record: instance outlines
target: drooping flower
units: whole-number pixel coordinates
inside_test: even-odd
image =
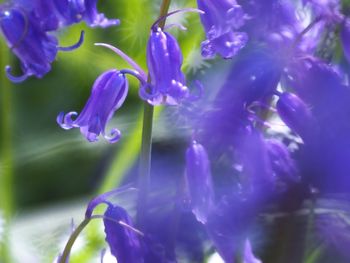
[[[64,129],[79,128],[81,132],[89,142],[97,141],[97,137],[101,134],[111,143],[118,141],[121,135],[119,129],[112,129],[109,136],[105,131],[107,123],[112,117],[115,111],[121,107],[126,98],[128,91],[128,83],[125,75],[120,71],[112,69],[105,72],[97,78],[93,86],[90,97],[80,115],[74,120],[71,119],[78,114],[75,112],[71,112],[65,115],[63,112],[58,115],[57,120],[58,124]]]
[[[160,29],[156,23],[152,28],[147,47],[147,63],[151,80],[151,85],[143,85],[140,89],[140,97],[155,105],[162,104],[175,105],[189,96],[189,92],[183,72],[181,70],[183,59],[177,40],[170,34],[162,30]]]
[[[349,161],[350,155],[350,123],[348,117],[350,113],[350,95],[349,86],[344,84],[342,75],[327,63],[318,59],[311,57],[306,58],[302,58],[289,66],[288,70],[289,74],[286,80],[288,86],[294,89],[299,98],[303,100],[310,108],[314,120],[312,125],[309,129],[310,136],[306,137],[298,155],[298,160],[300,167],[300,171],[306,180],[323,192],[348,192],[350,184],[349,174],[350,170],[350,165]]]
[[[230,147],[235,143],[237,136],[250,122],[247,108],[251,103],[268,101],[273,95],[279,81],[281,73],[281,65],[278,59],[273,56],[273,52],[269,49],[263,49],[256,46],[251,49],[247,49],[238,54],[225,82],[218,92],[215,98],[210,106],[206,105],[209,109],[205,115],[199,116],[200,121],[200,125],[199,129],[204,136],[202,140],[209,151],[215,152],[219,152]]]
[[[19,77],[12,77],[8,74],[10,79],[15,82],[20,82],[32,75],[41,78],[51,69],[51,64],[56,57],[58,41],[55,37],[42,32],[33,17],[24,11],[18,8],[9,8],[0,10],[0,24],[2,32],[7,41],[7,43],[14,53],[21,61],[21,67],[23,71],[23,76]],[[9,74],[10,68],[6,68]]]
[[[252,259],[251,249],[247,247],[247,251],[243,251],[248,234],[258,210],[256,204],[247,198],[245,198],[236,194],[232,194],[231,196],[224,196],[212,211],[208,217],[208,221],[205,225],[210,238],[212,241],[216,249],[225,262],[237,262],[236,260],[241,253],[242,252],[244,253],[245,260]]]
[[[224,58],[232,58],[241,49],[246,45],[248,38],[247,33],[236,31],[244,25],[245,21],[245,14],[241,6],[237,4],[235,0],[197,0],[198,8],[206,13],[201,15],[201,20],[205,30],[207,38],[202,44],[202,55],[207,58],[211,58],[218,54]]]
[[[7,75],[12,82],[20,82],[33,75],[40,78],[49,72],[51,68],[51,64],[54,60],[57,54],[58,50],[67,51],[73,50],[82,44],[84,36],[83,31],[77,44],[70,47],[60,47],[59,48],[57,38],[43,31],[41,27],[33,13],[29,13],[25,10],[17,7],[10,6],[0,9],[0,24],[1,30],[6,40],[8,45],[16,56],[21,60],[21,68],[23,72],[22,76],[16,77],[11,74],[11,67],[7,65],[6,69]]]
[[[142,247],[139,239],[140,232],[132,228],[133,224],[132,221],[126,210],[119,206],[115,205],[109,204],[107,209],[104,214],[104,223],[106,236],[106,240],[109,245],[111,252],[120,263],[140,263],[144,262],[143,255]]]
[[[200,144],[194,141],[193,141],[191,145],[187,150],[186,155],[186,177],[190,194],[192,211],[196,217],[198,221],[202,223],[206,223],[207,217],[209,213],[213,206],[214,197],[212,181],[210,167],[210,163],[205,148]]]

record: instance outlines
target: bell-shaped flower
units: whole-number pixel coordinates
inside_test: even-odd
[[[209,213],[212,208],[214,200],[214,196],[213,187],[210,168],[210,162],[206,151],[204,147],[200,144],[194,141],[193,141],[191,145],[187,150],[186,155],[186,176],[191,202],[192,211],[196,217],[198,221],[202,223],[206,223],[207,217]]]
[[[155,105],[162,104],[175,105],[189,96],[189,90],[186,84],[185,76],[181,70],[183,59],[182,54],[176,39],[170,34],[164,31],[156,24],[152,28],[147,47],[147,63],[151,80],[150,85],[143,85],[140,89],[140,95],[142,99],[147,100],[150,104]]]
[[[112,255],[117,259],[119,263],[140,263],[144,262],[144,257],[142,247],[140,240],[140,236],[142,233],[133,228],[133,224],[131,218],[126,211],[126,210],[121,207],[116,205],[108,204],[108,208],[104,214],[104,219],[103,219],[105,228],[106,240],[109,245]]]
[[[79,128],[81,132],[89,142],[97,141],[97,137],[101,134],[111,143],[118,141],[121,135],[119,129],[112,129],[109,135],[105,133],[106,126],[108,122],[112,117],[115,111],[121,107],[126,98],[128,91],[128,82],[125,76],[125,74],[117,70],[113,69],[105,72],[98,77],[93,86],[90,97],[80,115],[73,121],[72,117],[78,115],[76,112],[71,112],[65,115],[63,112],[58,115],[57,120],[58,124],[64,129]]]
[[[121,22],[117,19],[107,19],[104,14],[98,12],[97,7],[97,0],[53,0],[58,14],[62,23],[65,25],[70,25],[79,22],[83,19],[90,27],[101,27],[103,28],[117,25]]]
[[[33,17],[24,11],[18,8],[5,8],[0,11],[0,26],[3,34],[6,39],[8,45],[16,56],[20,59],[23,72],[23,76],[19,77],[10,76],[10,67],[7,68],[8,75],[11,80],[15,82],[21,82],[29,76],[34,75],[40,78],[50,71],[52,62],[55,58],[57,53],[57,46],[58,42],[56,38],[40,30],[39,26],[33,18]]]
[[[83,31],[78,42],[70,47],[59,47],[56,37],[50,35],[43,30],[38,20],[34,14],[23,9],[11,6],[5,6],[0,11],[0,27],[8,45],[16,56],[21,60],[21,68],[23,72],[22,76],[17,77],[12,75],[10,66],[6,66],[7,77],[14,82],[20,82],[33,75],[39,78],[41,78],[51,70],[51,64],[54,60],[59,50],[64,51],[69,51],[79,47],[82,43],[84,38],[84,33]]]
[[[314,120],[313,125],[310,125],[309,130],[310,136],[304,139],[304,145],[301,146],[297,159],[300,163],[300,172],[303,177],[322,192],[348,192],[350,185],[350,164],[349,160],[350,156],[350,124],[349,120],[350,106],[350,93],[349,86],[344,84],[342,70],[336,70],[328,63],[312,57],[302,58],[289,66],[287,80],[288,87],[293,88],[297,95],[309,106]]]
[[[208,234],[218,252],[225,262],[232,262],[234,263],[241,262],[236,260],[242,256],[243,262],[255,263],[260,262],[253,256],[251,245],[246,243],[250,228],[251,228],[257,214],[260,209],[260,205],[246,197],[241,196],[237,194],[230,194],[232,195],[222,197],[221,199],[209,215],[208,220],[205,226]]]
[[[218,54],[224,58],[230,58],[237,54],[238,51],[246,45],[248,38],[247,33],[235,31],[244,25],[246,16],[241,6],[237,4],[235,0],[197,0],[198,8],[205,13],[201,15],[201,20],[205,30],[207,38],[202,44],[202,55],[207,58],[211,58]]]

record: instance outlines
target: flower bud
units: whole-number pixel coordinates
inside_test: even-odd
[[[176,105],[183,99],[189,96],[189,91],[186,85],[185,77],[181,70],[183,59],[177,40],[170,34],[161,30],[160,28],[155,26],[156,27],[152,28],[147,48],[147,63],[151,80],[151,85],[142,85],[140,92],[140,96],[151,104],[156,105],[161,104]]]
[[[212,207],[214,195],[210,167],[210,163],[205,149],[202,145],[197,143],[194,141],[191,146],[187,149],[186,156],[186,177],[188,185],[191,201],[192,210],[198,221],[206,224],[207,217]]]
[[[303,137],[307,136],[308,128],[312,121],[312,115],[310,110],[304,102],[296,95],[291,93],[286,92],[281,94],[278,100],[276,106],[277,110],[280,117],[291,130],[296,133]]]

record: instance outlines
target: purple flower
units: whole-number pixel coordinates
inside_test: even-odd
[[[309,57],[299,59],[288,67],[288,77],[286,78],[288,86],[294,89],[299,98],[303,100],[310,108],[314,120],[309,129],[309,136],[306,137],[298,155],[298,161],[301,169],[300,171],[302,176],[313,185],[323,192],[349,192],[350,182],[349,176],[350,172],[350,124],[349,120],[350,108],[350,95],[349,86],[343,84],[343,79],[339,73],[330,65],[316,58]]]
[[[3,34],[6,39],[8,45],[14,53],[21,61],[21,67],[23,71],[23,76],[17,77],[11,76],[10,71],[10,67],[7,67],[8,77],[15,82],[20,82],[24,80],[29,76],[34,75],[39,78],[43,77],[47,73],[51,70],[51,64],[56,57],[58,41],[54,36],[51,36],[41,30],[35,19],[23,10],[14,7],[12,8],[3,8],[0,12],[0,26]]]
[[[127,212],[122,207],[115,205],[109,204],[107,209],[104,214],[104,223],[106,236],[106,240],[109,245],[112,254],[117,259],[119,263],[140,263],[144,262],[144,257],[141,244],[139,238],[142,233],[133,228],[133,224],[131,219]]]
[[[201,20],[205,30],[207,38],[202,44],[202,55],[207,58],[211,58],[218,54],[224,58],[230,58],[237,54],[237,52],[245,46],[248,39],[247,33],[235,31],[244,25],[246,16],[240,5],[237,4],[235,0],[197,0],[198,8],[206,13],[201,15]]]
[[[120,137],[120,131],[116,129],[112,129],[110,135],[106,135],[105,131],[107,123],[112,117],[115,111],[121,107],[127,95],[128,89],[128,83],[126,77],[122,72],[113,69],[103,73],[98,77],[93,86],[90,97],[80,115],[74,120],[72,120],[72,116],[78,115],[76,112],[71,112],[65,115],[63,112],[58,115],[57,120],[58,124],[64,129],[79,128],[81,132],[89,142],[97,141],[97,137],[101,134],[111,143],[118,141]]]
[[[97,8],[97,0],[53,0],[56,8],[57,14],[59,15],[60,19],[64,25],[70,25],[84,20],[89,26],[94,27],[101,27],[105,28],[106,27],[118,25],[121,22],[117,19],[107,19],[102,13],[98,13]]]
[[[197,143],[194,140],[191,145],[187,150],[186,155],[186,177],[190,194],[192,210],[198,221],[202,223],[206,223],[207,217],[213,205],[214,197],[212,181],[210,168],[210,164],[207,153],[205,149],[202,145]]]
[[[175,105],[189,96],[189,91],[186,85],[185,77],[181,69],[182,63],[183,61],[182,54],[176,39],[168,33],[163,31],[156,24],[152,26],[150,38],[147,47],[147,63],[151,80],[151,85],[143,85],[140,90],[140,97],[154,105],[162,104]]]
[[[212,211],[208,217],[208,221],[205,226],[209,236],[213,243],[217,251],[224,260],[226,262],[236,262],[237,256],[241,253],[253,222],[259,206],[250,200],[241,196],[232,194],[231,196],[224,196]],[[249,253],[249,246],[244,254],[246,261],[253,256]]]
[[[21,67],[23,72],[22,76],[16,77],[11,74],[11,67],[7,65],[6,69],[7,75],[10,80],[14,82],[20,82],[33,75],[39,78],[41,78],[51,70],[51,64],[54,60],[59,50],[65,51],[69,51],[79,47],[82,43],[84,38],[84,33],[83,31],[78,42],[70,47],[60,47],[59,48],[57,38],[43,31],[38,20],[32,13],[28,13],[25,9],[7,6],[0,10],[0,24],[1,30],[6,40],[8,45],[16,56],[21,60]]]
[[[253,103],[267,101],[273,96],[280,78],[281,72],[281,64],[279,60],[274,57],[271,50],[255,47],[251,48],[241,52],[236,58],[235,62],[230,70],[228,77],[224,84],[218,92],[213,102],[208,102],[206,106],[210,109],[205,115],[199,115],[200,123],[200,130],[203,135],[203,141],[211,153],[215,152],[222,153],[222,151],[231,147],[235,144],[240,133],[245,127],[251,123],[247,107]]]

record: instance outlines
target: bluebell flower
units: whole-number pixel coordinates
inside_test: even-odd
[[[1,30],[6,40],[8,45],[16,56],[21,60],[21,68],[23,72],[22,76],[16,77],[11,74],[11,67],[7,65],[6,69],[7,75],[12,82],[20,82],[33,75],[39,78],[41,78],[51,70],[51,64],[55,59],[58,50],[67,51],[73,50],[82,44],[84,36],[84,32],[82,32],[80,39],[76,44],[70,47],[59,47],[56,37],[49,34],[42,30],[38,21],[34,15],[23,9],[9,6],[1,8],[0,13],[0,24]]]
[[[236,144],[236,139],[242,129],[244,130],[246,126],[250,124],[249,113],[247,109],[252,103],[265,101],[272,97],[277,87],[281,74],[283,64],[275,57],[270,49],[263,49],[256,46],[241,52],[237,56],[222,87],[218,91],[215,99],[206,105],[209,109],[205,115],[198,116],[200,120],[199,130],[201,135],[203,136],[201,141],[205,142],[205,145],[211,153],[215,152],[219,154]]]
[[[206,13],[201,15],[201,20],[205,30],[207,38],[202,44],[202,55],[207,58],[211,58],[218,54],[224,58],[232,58],[241,49],[246,45],[248,38],[247,33],[236,31],[244,25],[246,16],[241,6],[237,4],[235,0],[197,0],[198,8]]]
[[[312,57],[301,58],[288,66],[288,75],[286,78],[287,85],[295,91],[299,98],[309,105],[313,119],[313,124],[309,128],[309,136],[303,138],[304,143],[300,149],[297,160],[299,162],[301,175],[311,184],[324,192],[348,192],[350,185],[349,172],[350,174],[350,165],[349,161],[350,155],[350,123],[348,117],[350,113],[350,95],[349,86],[345,85],[341,74],[330,65],[323,61]]]
[[[259,205],[248,198],[236,194],[232,194],[229,196],[224,196],[214,208],[208,218],[208,221],[205,226],[209,236],[213,243],[217,251],[224,260],[226,262],[236,262],[240,255],[244,256],[241,259],[245,262],[250,259],[255,258],[252,254],[251,247],[245,248],[247,237],[259,209]]]
[[[207,217],[209,213],[213,206],[214,198],[213,186],[212,181],[210,167],[210,162],[206,151],[204,147],[200,144],[194,141],[193,141],[191,145],[186,152],[186,177],[188,185],[191,202],[192,211],[196,217],[198,221],[202,223],[206,223]]]
[[[23,76],[19,77],[14,77],[9,74],[10,69],[8,66],[7,71],[10,79],[15,82],[20,82],[32,75],[34,75],[40,78],[44,76],[51,68],[51,64],[55,58],[57,53],[57,48],[58,42],[56,38],[45,33],[46,32],[41,31],[35,19],[24,11],[18,8],[10,8],[0,10],[0,24],[2,32],[7,41],[7,43],[14,53],[21,61],[21,67],[23,71]]]
[[[103,218],[105,229],[106,236],[106,240],[109,245],[112,254],[117,259],[119,263],[140,263],[144,262],[143,256],[142,244],[140,240],[141,233],[133,228],[133,224],[131,218],[126,211],[126,210],[119,206],[111,204],[108,204],[108,207],[104,214],[104,218]]]
[[[180,48],[175,38],[170,33],[161,30],[156,23],[152,27],[150,36],[147,47],[147,63],[151,80],[150,85],[143,85],[140,89],[140,97],[154,105],[162,104],[175,105],[189,96],[189,90],[186,84],[185,76],[181,70],[183,59]]]
[[[121,135],[119,129],[112,129],[109,135],[105,132],[107,123],[112,117],[115,111],[121,107],[126,98],[128,91],[128,82],[125,76],[125,74],[117,70],[112,69],[105,72],[97,78],[93,86],[90,97],[80,115],[73,121],[71,117],[78,115],[76,112],[71,112],[65,115],[63,112],[58,115],[57,120],[58,124],[64,129],[80,128],[81,133],[85,136],[88,141],[92,142],[97,141],[98,136],[101,134],[111,143],[118,141]]]

